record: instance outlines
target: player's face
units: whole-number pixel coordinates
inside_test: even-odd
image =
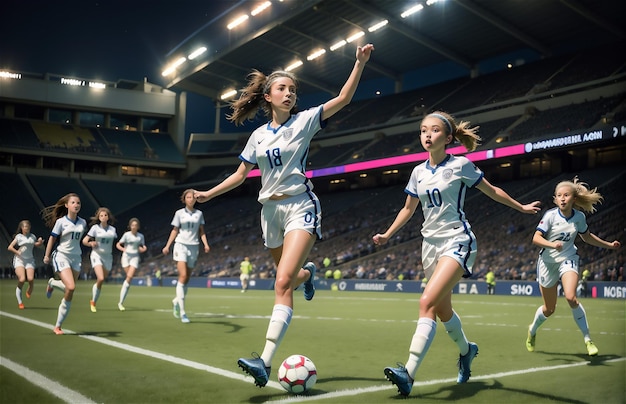
[[[554,201],[561,211],[568,211],[572,209],[574,204],[575,199],[574,190],[569,186],[565,185],[556,189]]]
[[[23,234],[28,234],[30,232],[31,226],[29,222],[24,222],[21,226],[22,235]]]
[[[297,97],[296,92],[296,86],[292,79],[287,77],[279,77],[272,83],[269,94],[265,94],[265,99],[272,104],[272,108],[288,112],[295,106]]]
[[[139,222],[135,221],[132,221],[129,227],[131,232],[135,233],[138,232],[138,231],[140,227]]]
[[[451,140],[451,135],[445,134],[444,123],[439,118],[428,116],[422,122],[420,129],[420,137],[421,143],[425,150],[430,152],[441,149],[445,149],[445,147]]]
[[[196,200],[194,197],[194,196],[193,192],[187,192],[184,198],[186,207],[189,208],[193,208],[193,207],[195,204]]]
[[[109,216],[108,212],[104,211],[100,211],[98,215],[98,219],[100,222],[105,224],[108,223],[109,217]]]
[[[68,201],[65,205],[68,210],[68,212],[76,214],[80,211],[81,206],[81,202],[79,198],[74,196],[73,196],[68,199]]]

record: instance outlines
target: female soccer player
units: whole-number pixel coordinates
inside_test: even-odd
[[[64,334],[61,325],[69,313],[77,279],[81,270],[81,238],[87,227],[86,221],[78,216],[81,206],[81,202],[79,196],[73,192],[61,197],[54,205],[45,208],[42,215],[46,225],[52,229],[46,248],[43,260],[45,264],[52,262],[55,271],[59,276],[61,280],[49,279],[46,294],[50,299],[54,287],[65,292],[59,308],[54,333],[58,335]],[[60,240],[53,254],[52,250],[57,239]]]
[[[19,310],[25,308],[22,297],[22,287],[27,280],[29,285],[25,296],[30,299],[34,285],[35,261],[33,251],[34,247],[38,247],[43,244],[43,240],[40,236],[38,239],[35,235],[30,233],[31,228],[31,224],[29,220],[22,220],[19,224],[14,238],[7,248],[10,252],[14,254],[13,265],[18,282],[15,292]]]
[[[102,285],[112,268],[113,259],[112,254],[113,241],[117,238],[116,228],[111,225],[116,221],[114,217],[109,209],[105,207],[99,207],[90,221],[91,226],[87,234],[83,239],[82,244],[93,249],[90,254],[90,261],[96,275],[96,282],[92,288],[92,298],[90,301],[90,309],[93,313],[97,312],[96,305],[101,291]]]
[[[147,248],[145,244],[145,239],[143,234],[139,232],[140,226],[140,221],[136,218],[130,218],[128,225],[128,229],[116,243],[116,248],[120,251],[122,251],[121,264],[126,274],[120,293],[120,299],[118,303],[118,309],[125,312],[124,302],[129,290],[130,285],[140,261],[140,254],[145,252]]]
[[[314,282],[316,268],[312,261],[304,264],[317,238],[321,238],[321,209],[319,199],[312,191],[313,186],[306,176],[305,171],[309,145],[313,136],[321,130],[327,120],[350,102],[355,92],[364,68],[374,48],[370,43],[356,49],[356,61],[351,73],[338,96],[317,107],[296,113],[296,103],[297,79],[292,73],[278,70],[267,76],[256,70],[248,76],[249,81],[240,98],[232,104],[233,113],[228,118],[237,125],[248,119],[253,119],[260,107],[271,120],[253,132],[240,156],[241,162],[236,172],[208,191],[194,193],[199,202],[205,202],[242,184],[255,164],[260,168],[262,186],[257,200],[263,205],[261,213],[261,223],[265,242],[277,266],[274,307],[266,334],[264,351],[259,358],[257,353],[252,359],[239,358],[238,365],[255,379],[256,386],[262,387],[267,384],[272,360],[287,330],[293,314],[293,290],[304,282],[304,295],[306,300],[312,300],[315,291]]]
[[[600,248],[617,249],[622,245],[616,240],[611,242],[605,241],[589,231],[584,212],[592,213],[596,210],[594,205],[603,199],[597,188],[589,189],[587,184],[575,178],[571,181],[563,181],[558,183],[555,189],[554,200],[556,206],[545,213],[533,236],[533,243],[541,248],[537,264],[537,276],[544,304],[537,309],[532,323],[529,327],[526,343],[527,350],[532,353],[535,349],[536,335],[538,329],[555,311],[557,299],[557,286],[560,278],[565,297],[571,309],[575,322],[582,333],[589,356],[598,355],[598,349],[591,340],[585,311],[582,304],[577,300],[576,291],[579,275],[579,258],[575,244],[577,234],[586,243]]]
[[[463,331],[460,318],[452,307],[452,289],[462,277],[471,277],[477,250],[476,239],[466,218],[463,210],[465,194],[468,188],[475,187],[492,199],[523,213],[536,214],[539,209],[539,200],[524,206],[511,197],[503,190],[490,184],[484,177],[484,173],[465,157],[448,154],[445,149],[456,139],[461,142],[469,152],[477,147],[480,138],[476,133],[477,127],[469,128],[469,122],[456,123],[452,116],[444,112],[432,112],[421,121],[420,138],[422,146],[430,154],[427,160],[414,168],[405,191],[408,195],[404,205],[391,225],[384,233],[373,236],[373,243],[383,245],[401,228],[408,222],[421,202],[424,218],[421,232],[423,236],[422,253],[423,266],[428,282],[420,298],[419,317],[416,330],[410,344],[408,362],[396,368],[388,367],[384,369],[385,376],[397,386],[400,394],[406,396],[410,393],[417,370],[426,354],[435,335],[437,317],[442,321],[448,334],[457,345],[460,352],[457,383],[465,383],[469,379],[471,363],[478,352],[478,345],[468,341]]]
[[[187,287],[192,271],[196,264],[199,251],[200,240],[204,247],[204,252],[208,253],[210,249],[204,229],[205,220],[201,211],[194,208],[196,202],[193,189],[186,189],[181,196],[181,201],[186,206],[175,212],[171,225],[173,226],[165,246],[162,250],[164,255],[168,255],[172,242],[174,242],[173,257],[177,264],[177,268],[179,276],[176,288],[176,295],[172,302],[173,306],[173,314],[175,318],[180,318],[182,323],[189,323],[190,321],[185,310],[185,300],[187,292]]]

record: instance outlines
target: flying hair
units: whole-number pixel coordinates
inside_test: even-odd
[[[52,229],[57,219],[67,215],[68,211],[66,205],[71,197],[81,198],[75,193],[69,193],[59,199],[55,204],[44,208],[41,212],[42,218],[47,227]]]
[[[588,213],[594,213],[596,210],[595,205],[598,203],[602,203],[603,199],[602,195],[597,190],[598,187],[591,189],[588,184],[579,180],[577,176],[572,180],[560,181],[555,188],[555,194],[554,201],[557,205],[556,196],[557,190],[562,187],[568,187],[573,190],[574,200],[574,207]]]
[[[275,71],[268,76],[255,69],[247,76],[247,85],[241,89],[241,96],[230,104],[232,113],[225,117],[238,126],[243,124],[246,120],[250,121],[254,120],[259,109],[262,109],[266,117],[271,117],[271,104],[265,100],[264,95],[269,93],[271,89],[271,85],[280,77],[288,77],[293,81],[297,89],[298,83],[296,78],[292,73],[282,70]],[[295,105],[292,111],[292,114],[296,112]]]
[[[480,143],[481,138],[477,133],[480,126],[470,127],[470,122],[466,121],[461,121],[457,124],[454,118],[448,113],[441,111],[435,111],[424,117],[434,117],[442,121],[446,129],[448,134],[450,134],[458,141],[465,146],[468,151],[474,151]]]

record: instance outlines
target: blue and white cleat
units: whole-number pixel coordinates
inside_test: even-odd
[[[316,272],[316,265],[312,262],[307,262],[302,268],[310,272],[310,278],[304,282],[304,295],[305,299],[309,301],[313,299],[315,292],[314,280]]]
[[[397,368],[389,367],[384,368],[384,373],[387,379],[393,383],[398,389],[398,393],[403,396],[407,396],[410,394],[413,384],[414,380],[411,378],[406,369],[400,362]]]
[[[181,322],[184,323],[190,323],[190,321],[186,314],[184,314],[180,316]]]
[[[253,358],[248,359],[240,358],[238,361],[238,366],[245,372],[253,377],[255,381],[255,385],[259,387],[264,387],[268,383],[270,372],[271,374],[271,368],[266,366],[265,365],[264,361],[260,358],[256,352],[252,353]]]
[[[468,381],[471,375],[471,364],[473,360],[478,354],[478,345],[472,342],[469,342],[469,352],[465,355],[460,355],[458,362],[459,371],[457,381],[458,384],[464,383]]]

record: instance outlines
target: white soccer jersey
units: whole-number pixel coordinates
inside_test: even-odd
[[[586,221],[586,217],[584,213],[575,209],[569,218],[564,217],[559,209],[555,207],[546,212],[535,230],[540,231],[547,240],[551,242],[561,241],[564,247],[559,251],[553,248],[541,248],[540,255],[544,261],[550,263],[559,263],[565,260],[577,258],[577,248],[575,244],[576,236],[580,233],[585,233],[589,230]]]
[[[443,162],[432,168],[427,160],[414,168],[405,190],[407,194],[419,198],[423,209],[424,219],[421,232],[424,238],[436,237],[441,238],[449,238],[457,234],[470,232],[470,225],[466,219],[463,209],[467,189],[476,186],[482,179],[485,174],[464,156],[447,155]]]
[[[145,240],[143,234],[138,232],[134,234],[130,231],[126,231],[122,236],[119,241],[120,244],[123,244],[124,248],[124,253],[129,254],[139,254],[139,247],[145,245]]]
[[[259,203],[264,203],[273,195],[296,195],[314,188],[312,184],[305,174],[306,164],[310,142],[314,135],[322,129],[325,123],[321,121],[322,106],[318,106],[291,116],[288,121],[276,129],[271,128],[269,123],[257,128],[251,135],[239,158],[244,161],[258,165],[261,173],[261,188],[258,199]]]
[[[175,242],[188,245],[197,245],[200,243],[199,236],[199,230],[200,226],[205,224],[203,213],[199,210],[195,209],[191,212],[185,207],[175,212],[171,225],[179,229],[179,231],[175,239]]]
[[[59,243],[56,249],[59,252],[69,255],[81,255],[81,249],[80,245],[83,233],[84,233],[87,227],[87,223],[82,217],[77,217],[75,222],[71,221],[68,216],[64,216],[64,217],[57,219],[51,233],[55,237],[59,238]]]
[[[104,228],[99,223],[93,225],[89,230],[87,234],[90,237],[94,238],[97,243],[96,247],[91,250],[101,256],[105,256],[112,255],[112,249],[114,240],[117,238],[116,228],[110,225]]]
[[[34,245],[37,239],[36,236],[31,233],[25,235],[20,233],[15,236],[14,241],[16,241],[17,249],[22,251],[20,257],[25,260],[33,259],[33,253]]]

